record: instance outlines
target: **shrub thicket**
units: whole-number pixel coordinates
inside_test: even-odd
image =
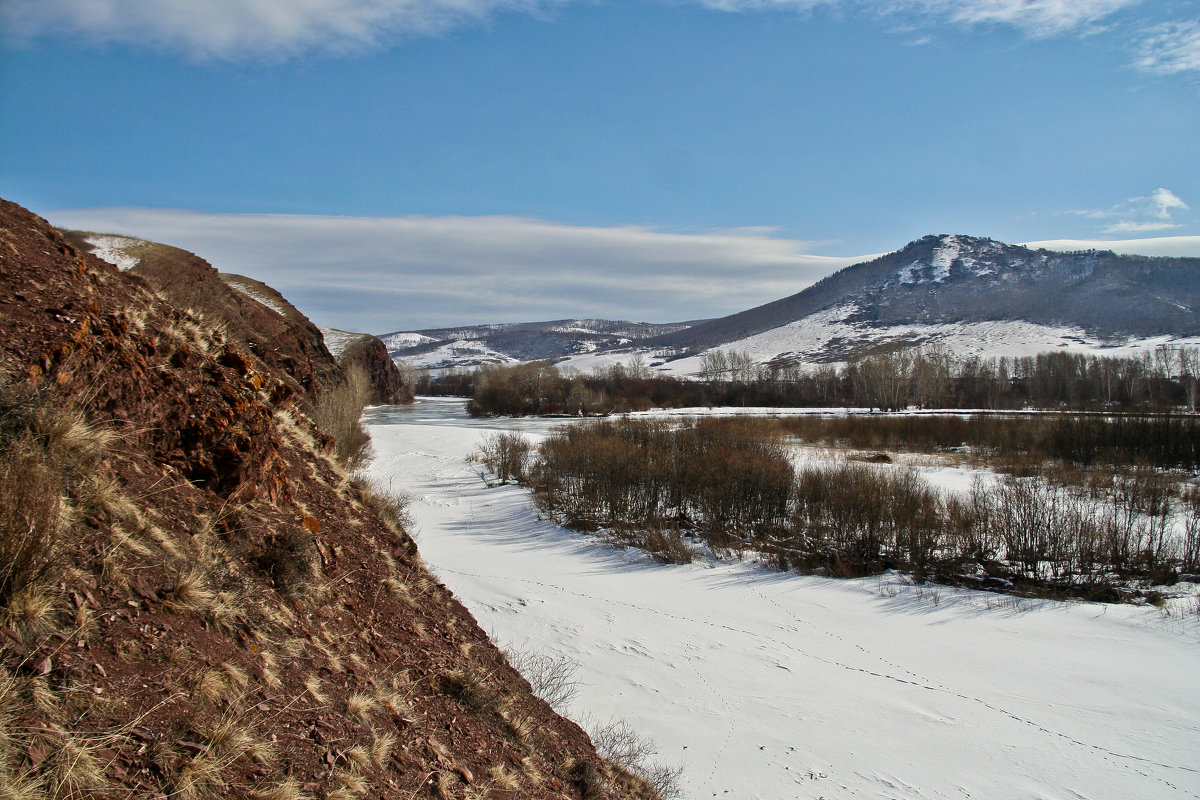
[[[1084,414],[1062,413],[1027,415],[985,414],[957,415],[885,415],[837,417],[821,416],[785,417],[772,422],[789,435],[806,442],[850,447],[862,450],[900,450],[914,452],[935,452],[967,448],[978,458],[1008,469],[1030,469],[1050,459],[1084,467],[1140,465],[1171,469],[1195,470],[1200,464],[1200,418],[1187,415],[1151,414]]]
[[[566,526],[604,533],[618,542],[640,546],[671,562],[691,560],[684,537],[695,537],[713,548],[738,551],[753,549],[778,568],[850,577],[898,569],[926,579],[1115,599],[1117,582],[1132,579],[1160,582],[1200,569],[1200,491],[1181,491],[1175,478],[1149,467],[1129,469],[1085,484],[1054,483],[1039,475],[1007,474],[992,481],[976,480],[970,491],[956,494],[937,490],[912,469],[847,462],[793,468],[779,420],[710,419],[679,423],[624,418],[565,426],[543,440],[525,478],[541,511]]]

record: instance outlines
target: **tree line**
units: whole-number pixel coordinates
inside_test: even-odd
[[[854,358],[841,365],[827,364],[808,367],[784,361],[758,363],[746,352],[715,350],[702,354],[698,379],[669,377],[656,372],[640,354],[623,363],[585,373],[559,369],[546,362],[484,366],[471,371],[455,370],[438,376],[422,375],[417,382],[417,393],[469,396],[472,413],[508,415],[543,414],[595,415],[669,407],[708,406],[817,407],[858,407],[886,410],[925,408],[1149,410],[1184,409],[1194,413],[1200,394],[1200,347],[1164,345],[1137,356],[1123,357],[1050,352],[1034,356],[987,358],[955,355],[936,347],[897,347]]]

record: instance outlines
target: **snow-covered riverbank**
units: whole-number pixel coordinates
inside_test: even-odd
[[[1163,619],[1154,608],[1030,602],[976,592],[896,586],[878,578],[844,581],[770,573],[752,564],[662,566],[633,551],[617,551],[538,519],[524,491],[516,487],[487,488],[466,458],[487,431],[520,429],[535,437],[566,420],[469,420],[459,400],[425,399],[416,406],[370,409],[365,417],[378,454],[368,471],[377,482],[410,492],[420,550],[427,562],[501,644],[569,656],[580,664],[581,691],[572,706],[573,716],[622,717],[658,742],[662,761],[683,764],[687,796],[774,800],[822,798],[1196,798],[1200,789],[1200,647],[1195,620]]]

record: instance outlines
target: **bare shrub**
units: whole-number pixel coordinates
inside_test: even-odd
[[[60,507],[59,480],[47,466],[41,453],[28,442],[19,442],[0,459],[0,606],[6,606],[19,593],[44,581],[50,574],[57,558]]]
[[[658,753],[656,744],[650,739],[641,735],[624,720],[613,720],[609,722],[587,726],[594,745],[598,753],[612,763],[650,783],[663,800],[675,800],[684,796],[681,783],[682,765],[671,766],[665,765],[652,759]]]
[[[269,575],[278,589],[287,594],[299,593],[309,586],[319,573],[319,560],[312,536],[298,530],[286,530],[268,537],[263,550],[258,559],[258,566]]]
[[[1182,497],[1183,507],[1184,531],[1181,547],[1180,566],[1182,572],[1195,573],[1200,570],[1200,488],[1193,487]]]
[[[689,564],[695,560],[695,553],[684,541],[680,529],[655,526],[641,531],[636,546],[668,564]]]
[[[396,532],[407,531],[411,529],[414,523],[409,508],[412,501],[411,495],[390,485],[385,487],[358,474],[352,482],[358,489],[362,503],[381,518],[384,522]]]
[[[562,654],[553,655],[534,651],[524,651],[507,646],[503,652],[510,665],[520,673],[530,684],[534,694],[546,701],[556,710],[562,713],[578,694],[579,689],[578,672],[579,666],[577,662]]]
[[[501,484],[512,482],[523,482],[526,476],[526,472],[533,446],[522,434],[513,432],[488,434],[479,444],[475,452],[471,455],[470,460],[481,464],[495,475]]]

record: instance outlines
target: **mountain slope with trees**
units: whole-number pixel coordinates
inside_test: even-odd
[[[642,342],[647,347],[695,352],[736,342],[793,323],[799,324],[816,313],[841,308],[840,321],[881,329],[891,326],[1018,321],[1056,327],[1079,329],[1099,338],[1142,338],[1160,335],[1200,336],[1200,258],[1170,258],[1118,255],[1107,250],[1067,253],[1036,250],[977,237],[942,235],[925,237],[880,258],[847,267],[793,296]]]

